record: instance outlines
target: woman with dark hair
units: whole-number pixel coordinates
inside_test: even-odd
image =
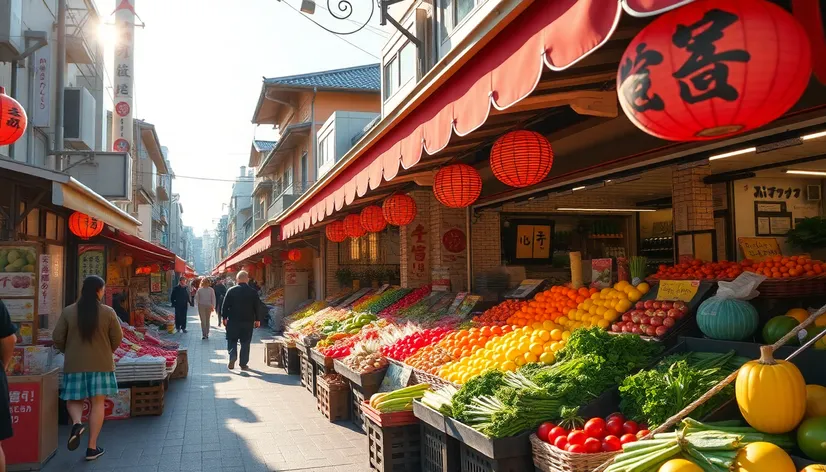
[[[104,279],[92,274],[84,279],[80,297],[76,303],[66,307],[58,320],[53,333],[54,346],[65,355],[63,383],[59,397],[67,402],[67,409],[73,423],[68,442],[68,450],[76,450],[87,427],[81,423],[84,401],[89,400],[91,405],[89,416],[89,440],[86,452],[86,461],[94,460],[104,454],[104,450],[96,445],[105,417],[105,397],[117,393],[117,383],[114,372],[115,368],[112,354],[120,345],[123,335],[116,312],[101,302],[105,285]]]

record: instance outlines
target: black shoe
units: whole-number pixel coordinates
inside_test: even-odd
[[[202,340],[208,339],[207,338],[207,336],[202,336]]]
[[[228,368],[229,370],[233,370],[235,366],[235,361],[230,361],[228,364]]]
[[[182,330],[183,333],[187,333],[187,331],[185,328],[183,329]]]
[[[241,365],[240,368],[243,371],[248,371],[251,369],[246,365]]]
[[[93,449],[87,448],[86,455],[86,457],[85,457],[87,461],[91,461],[95,460],[101,456],[105,453],[104,449],[100,447],[95,448],[97,449]]]
[[[84,425],[80,423],[72,425],[71,433],[69,437],[67,446],[68,450],[73,451],[77,449],[79,445],[81,436],[85,433],[86,429]]]

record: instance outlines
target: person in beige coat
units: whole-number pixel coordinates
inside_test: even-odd
[[[215,292],[211,286],[209,279],[203,278],[197,291],[195,297],[195,303],[198,309],[199,316],[202,330],[202,339],[208,339],[210,326],[209,323],[212,312],[215,311],[216,303],[216,297]]]

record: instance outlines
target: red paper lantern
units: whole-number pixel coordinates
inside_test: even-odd
[[[104,227],[102,222],[83,213],[75,212],[69,217],[68,225],[71,232],[76,236],[82,239],[87,240],[101,233]]]
[[[389,224],[396,226],[403,226],[409,224],[414,220],[417,213],[417,209],[414,199],[408,195],[402,194],[395,194],[386,199],[382,206],[382,210],[384,218]]]
[[[809,40],[800,24],[782,8],[763,0],[698,0],[661,16],[641,31],[628,46],[620,62],[617,80],[619,101],[628,118],[643,131],[659,138],[676,141],[694,141],[724,138],[758,128],[778,118],[796,103],[808,85],[811,73],[811,57]]]
[[[262,258],[262,262],[264,265],[268,265],[272,264],[273,260],[272,257],[267,255]]]
[[[0,86],[0,146],[12,144],[22,137],[27,127],[27,116],[25,110],[15,99],[5,94],[5,88]]]
[[[519,188],[530,186],[540,182],[546,177],[552,167],[554,155],[550,144],[544,136],[536,132],[524,130],[518,130],[506,134],[499,138],[493,145],[490,156],[490,166],[495,177],[506,185]]]
[[[349,237],[353,238],[357,238],[365,235],[366,231],[361,223],[360,216],[355,214],[351,214],[346,216],[343,222],[345,234]]]
[[[368,232],[374,233],[379,232],[385,229],[387,225],[387,221],[384,219],[382,208],[376,205],[371,205],[364,208],[360,214],[360,222],[363,228]]]
[[[301,257],[301,251],[298,249],[293,249],[288,252],[288,256],[289,260],[295,262],[300,261]]]
[[[339,220],[338,221],[334,221],[327,225],[325,229],[325,233],[328,240],[335,243],[339,243],[344,241],[347,237],[344,227],[344,223]]]
[[[161,271],[161,267],[160,264],[155,263],[150,266],[150,273],[157,273]]]
[[[433,189],[435,196],[443,205],[453,208],[463,208],[469,206],[478,198],[481,193],[482,185],[482,180],[475,168],[465,164],[454,164],[442,168],[435,174]]]

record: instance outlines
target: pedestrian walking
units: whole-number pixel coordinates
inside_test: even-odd
[[[3,368],[0,374],[0,441],[7,439],[13,436],[12,421],[10,410],[9,388],[6,376],[6,370],[11,360],[13,353],[16,340],[15,334],[16,330],[10,319],[10,315],[2,300],[0,300],[0,360]],[[5,455],[0,445],[0,472],[6,472],[6,467]]]
[[[226,328],[229,358],[228,369],[233,370],[236,360],[240,360],[240,370],[248,370],[250,345],[254,328],[258,328],[266,310],[257,293],[248,283],[249,277],[246,271],[239,271],[236,278],[238,284],[228,290],[222,306],[222,315],[223,323]],[[239,341],[241,345],[239,357],[237,350]]]
[[[195,300],[198,310],[202,331],[202,339],[208,339],[209,335],[210,321],[210,317],[216,306],[216,294],[212,287],[210,287],[210,282],[208,278],[203,278],[199,287],[196,293]]]
[[[86,461],[94,460],[104,454],[104,449],[96,445],[104,420],[106,395],[117,395],[118,387],[114,371],[115,367],[112,354],[120,345],[123,335],[119,320],[114,310],[101,302],[105,285],[104,279],[92,274],[84,279],[80,297],[76,303],[66,307],[57,322],[53,334],[54,347],[64,353],[63,382],[60,398],[67,402],[67,409],[73,424],[67,446],[69,450],[76,450],[87,427],[82,424],[84,401],[88,400],[91,405],[89,416],[89,438],[86,453]]]
[[[188,306],[190,304],[190,297],[186,279],[182,277],[179,281],[179,285],[173,288],[170,297],[170,301],[175,311],[175,330],[186,332],[186,322]]]
[[[221,310],[224,298],[227,292],[227,288],[222,280],[218,278],[215,283],[214,288],[216,299],[217,326],[217,327],[221,327]]]

